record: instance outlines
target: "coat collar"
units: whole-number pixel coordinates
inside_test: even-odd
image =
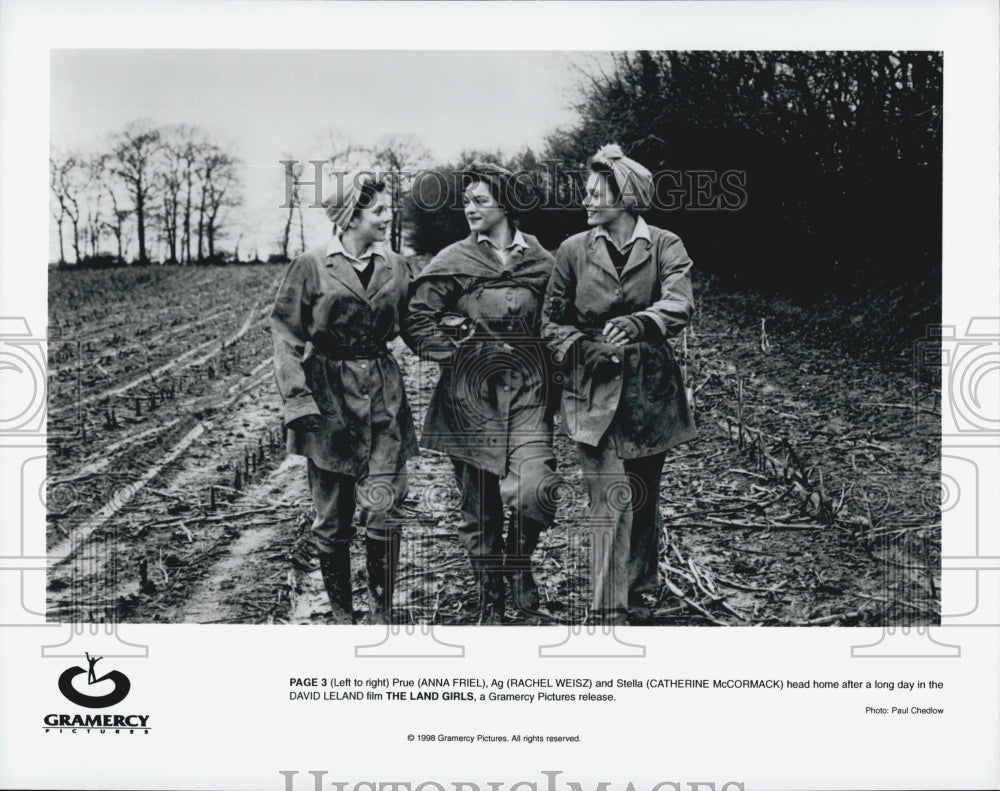
[[[357,258],[346,251],[343,245],[341,234],[335,231],[331,238],[326,251],[327,256],[338,254],[345,256],[352,264],[358,268],[364,268],[367,264],[366,259],[376,255],[386,258],[385,248],[383,242],[374,242],[363,252]]]
[[[623,251],[628,250],[636,241],[641,239],[650,242],[651,237],[648,225],[640,215],[636,220],[632,234],[623,247],[619,248]],[[613,245],[614,243],[610,235],[604,226],[600,226],[595,230],[597,237],[607,238]]]
[[[626,248],[630,247],[628,260],[620,275],[615,268],[607,251],[604,239],[610,239],[609,234],[601,227],[590,230],[588,241],[588,251],[590,259],[616,279],[622,279],[629,272],[645,263],[650,258],[651,238],[649,227],[640,216]]]
[[[478,232],[477,239],[478,244],[486,244],[495,254],[498,252],[502,254],[505,263],[510,254],[517,249],[524,250],[528,245],[522,233],[519,229],[515,229],[511,243],[502,250],[496,246],[487,234]]]
[[[370,302],[370,298],[385,285],[390,278],[390,267],[383,243],[374,243],[357,259],[345,251],[339,237],[335,233],[326,249],[325,265],[328,272],[354,294],[366,302]],[[373,271],[367,287],[363,289],[356,273],[355,261],[365,266],[368,262],[362,260],[374,258]]]

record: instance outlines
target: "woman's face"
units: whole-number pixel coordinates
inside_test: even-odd
[[[488,234],[507,221],[507,216],[505,211],[495,200],[491,194],[488,185],[482,181],[474,181],[465,191],[463,198],[464,212],[471,231]]]
[[[583,202],[587,215],[587,223],[591,226],[601,226],[610,224],[627,212],[619,203],[612,198],[613,193],[607,177],[603,174],[594,172],[589,176],[586,186],[586,192]]]
[[[361,210],[352,221],[351,229],[361,243],[363,249],[374,242],[385,241],[386,233],[392,218],[392,212],[389,202],[388,190],[383,190],[374,194],[374,203],[370,206]]]

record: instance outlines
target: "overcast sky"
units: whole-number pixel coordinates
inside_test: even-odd
[[[510,154],[528,146],[538,149],[547,133],[576,119],[571,107],[580,77],[573,65],[591,56],[556,52],[328,51],[275,50],[58,50],[52,54],[51,139],[56,149],[98,150],[110,134],[136,118],[148,118],[158,123],[185,123],[203,126],[217,142],[230,145],[245,162],[246,219],[251,227],[263,227],[267,238],[258,239],[262,254],[279,224],[284,192],[279,161],[287,151],[302,159],[324,158],[329,152],[324,144],[331,129],[361,144],[372,143],[384,134],[410,134],[422,141],[437,162],[454,160],[462,149],[501,149]]]

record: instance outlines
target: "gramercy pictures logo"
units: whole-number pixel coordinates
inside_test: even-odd
[[[89,667],[87,671],[79,666],[70,667],[60,675],[58,683],[59,689],[63,696],[75,704],[88,708],[104,708],[112,706],[124,700],[131,688],[131,683],[128,677],[118,670],[113,670],[97,678],[95,672],[95,665],[104,657],[92,657],[86,652]],[[112,682],[113,688],[103,694],[92,695],[77,689],[73,681],[86,671],[88,687],[107,681]]]
[[[112,670],[98,677],[95,667],[103,657],[92,657],[87,653],[88,667],[86,671],[80,666],[69,667],[59,676],[58,687],[64,698],[77,705],[89,709],[101,709],[113,706],[123,701],[131,690],[131,681],[122,671]],[[43,717],[45,732],[64,733],[93,732],[122,734],[149,733],[149,714],[83,714],[51,713]],[[81,682],[86,674],[86,686]]]

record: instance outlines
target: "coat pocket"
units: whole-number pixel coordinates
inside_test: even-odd
[[[656,400],[667,400],[677,392],[680,372],[671,347],[667,340],[656,343],[640,342],[639,349],[640,372],[639,376],[642,389]]]

